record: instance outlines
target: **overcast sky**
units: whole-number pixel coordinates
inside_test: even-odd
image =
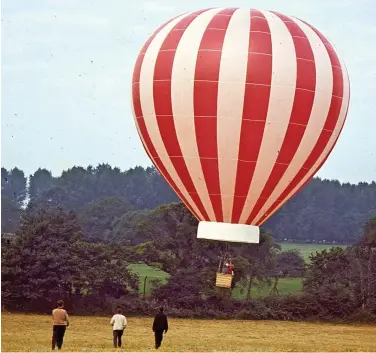
[[[161,24],[173,16],[189,11],[210,7],[238,7],[274,10],[303,19],[316,27],[333,42],[348,68],[351,84],[351,99],[348,118],[341,136],[333,152],[318,175],[326,178],[352,182],[376,180],[376,116],[375,111],[376,89],[376,0],[348,0],[248,0],[190,0],[186,2],[169,0],[152,1],[110,0],[2,0],[2,85],[1,148],[2,166],[9,169],[16,166],[30,174],[40,167],[48,168],[55,175],[75,165],[87,166],[105,162],[124,169],[138,165],[147,166],[151,164],[141,145],[132,116],[130,101],[131,75],[138,52],[151,33]]]

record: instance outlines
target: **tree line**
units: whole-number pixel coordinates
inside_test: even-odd
[[[102,241],[106,242],[121,238],[126,242],[140,243],[145,239],[142,232],[132,232],[128,230],[130,224],[148,217],[149,213],[158,206],[178,201],[177,196],[154,167],[143,168],[138,167],[123,171],[105,164],[95,167],[74,167],[65,171],[58,177],[53,177],[50,171],[41,168],[27,178],[22,170],[16,168],[9,170],[2,168],[2,233],[12,233],[16,231],[20,223],[21,214],[27,209],[52,209],[58,206],[75,212],[83,229],[83,235],[86,240]],[[357,185],[330,180],[315,178],[263,225],[264,230],[273,234],[274,239],[302,242],[317,242],[353,244],[360,240],[363,225],[372,217],[376,215],[376,183],[358,183]]]
[[[71,312],[76,314],[109,313],[117,306],[121,306],[129,314],[152,314],[157,306],[164,305],[171,316],[220,318],[300,320],[346,320],[376,322],[376,217],[369,220],[363,228],[362,235],[357,243],[344,249],[336,247],[312,255],[309,265],[305,265],[299,254],[293,251],[283,252],[270,233],[262,231],[259,244],[227,243],[196,239],[197,221],[187,210],[182,203],[171,203],[154,208],[147,216],[129,220],[127,231],[131,235],[142,233],[143,242],[133,242],[123,237],[102,242],[92,239],[85,239],[83,228],[75,212],[58,207],[44,208],[28,208],[23,212],[18,229],[7,244],[2,243],[2,303],[6,310],[49,312],[56,299],[63,298]],[[142,262],[169,272],[168,283],[155,283],[150,297],[143,298],[138,293],[139,278],[129,270],[129,263]],[[304,291],[300,295],[280,296],[273,290],[267,298],[252,298],[251,286],[263,287],[288,276],[300,276],[304,278]],[[215,288],[215,276],[219,260],[225,254],[231,256],[236,267],[233,286],[240,286],[247,291],[246,300],[237,300],[232,297],[231,290]]]

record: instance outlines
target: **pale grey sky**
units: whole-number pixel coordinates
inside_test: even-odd
[[[1,165],[9,169],[16,166],[30,174],[40,167],[45,167],[57,175],[63,170],[76,165],[94,165],[103,162],[125,169],[138,165],[146,166],[151,164],[142,147],[133,120],[130,102],[131,75],[138,52],[151,33],[161,24],[173,16],[189,11],[210,7],[238,7],[274,10],[306,20],[326,35],[335,45],[348,68],[351,84],[351,100],[347,122],[335,149],[318,175],[326,178],[352,182],[376,180],[376,116],[373,104],[376,98],[376,0],[254,0],[250,1],[234,0],[191,0],[186,2],[169,0],[152,1],[108,0],[2,0],[2,142]]]

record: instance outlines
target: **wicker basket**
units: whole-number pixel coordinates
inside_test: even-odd
[[[222,288],[231,288],[232,280],[233,276],[231,274],[227,274],[217,273],[216,276],[216,286]]]

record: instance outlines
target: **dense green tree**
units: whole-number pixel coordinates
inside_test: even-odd
[[[1,179],[2,196],[7,197],[16,207],[21,208],[25,201],[27,194],[27,180],[25,176],[23,171],[22,171],[17,168],[13,169],[9,171],[2,167],[1,172],[2,181]]]
[[[4,233],[11,233],[15,232],[18,227],[19,222],[21,213],[21,211],[14,203],[10,201],[8,197],[2,196],[1,199],[1,232]]]
[[[275,267],[273,270],[279,275],[283,277],[290,276],[300,277],[304,274],[305,268],[305,264],[304,260],[298,250],[292,249],[294,250],[282,251],[277,253],[275,259]]]
[[[364,233],[362,238],[360,239],[359,244],[362,247],[368,248],[372,249],[376,247],[376,217],[371,218],[366,224],[364,228]]]
[[[247,294],[246,296],[247,300],[251,300],[251,289],[256,286],[259,287],[270,284],[270,274],[274,266],[276,253],[281,247],[275,243],[271,235],[261,230],[260,233],[260,240],[258,244],[235,244],[230,248],[230,253],[234,259],[234,264],[237,269],[234,282],[240,281],[243,287],[247,287]]]
[[[334,244],[341,243],[353,244],[358,242],[362,235],[362,228],[366,221],[376,215],[376,183],[360,183],[356,185],[314,178],[296,195],[263,225],[264,230],[273,234],[274,239],[302,242],[317,242]],[[35,208],[53,208],[59,205],[66,209],[78,211],[90,203],[95,202],[106,197],[118,197],[123,198],[132,204],[136,210],[151,210],[163,204],[179,201],[176,195],[154,167],[143,168],[136,167],[123,172],[106,164],[102,164],[95,167],[74,167],[65,171],[59,176],[55,178],[45,169],[40,169],[30,177],[30,185],[29,190],[31,205]],[[2,194],[20,208],[25,199],[26,181],[22,172],[16,168],[10,172],[2,168]],[[118,227],[117,234],[121,234]]]
[[[96,244],[88,244],[82,241],[84,235],[73,211],[66,212],[58,208],[47,211],[40,211],[24,215],[16,235],[17,241],[2,252],[2,300],[7,305],[15,304],[42,309],[48,308],[51,302],[62,297],[70,303],[76,297],[88,296],[93,295],[103,299],[109,297],[120,297],[137,289],[138,284],[137,277],[130,273],[127,267],[127,262],[113,249]]]
[[[55,186],[51,188],[42,192],[40,196],[34,200],[32,200],[28,203],[27,210],[29,212],[34,212],[40,210],[44,210],[53,209],[57,207],[63,207],[61,208],[72,210],[69,206],[71,203],[71,199],[73,195],[66,189],[58,186]]]
[[[161,206],[150,212],[147,219],[140,226],[143,232],[149,241],[140,245],[135,248],[138,253],[142,255],[142,259],[151,264],[159,263],[161,268],[165,271],[171,274],[182,268],[210,269],[214,274],[217,270],[219,262],[225,253],[233,254],[233,260],[237,256],[239,251],[237,243],[231,244],[226,242],[212,241],[201,239],[197,239],[197,228],[198,222],[182,203],[169,203],[171,204]]]
[[[163,205],[150,212],[146,221],[141,224],[142,230],[146,237],[151,240],[148,243],[142,244],[136,249],[142,254],[142,259],[149,263],[160,263],[165,272],[172,273],[180,268],[185,267],[194,266],[192,258],[196,255],[193,248],[198,247],[195,241],[197,222],[182,203],[172,203],[167,205]]]
[[[140,210],[142,211],[131,211],[124,214],[120,217],[115,219],[114,220],[111,225],[112,229],[111,236],[111,240],[117,243],[120,243],[128,245],[136,245],[150,240],[147,233],[145,232],[145,228],[148,223],[148,219],[150,211]]]
[[[138,209],[153,209],[159,206],[159,205],[178,201],[178,198],[170,187],[159,174],[154,167],[149,167],[145,169],[141,167],[130,168],[125,174],[126,180],[126,190],[125,188],[126,195],[130,202]]]
[[[39,168],[34,174],[30,176],[29,181],[29,197],[31,202],[35,201],[42,196],[43,192],[44,192],[56,186],[56,180],[48,170]]]
[[[79,259],[77,242],[82,238],[81,230],[73,213],[59,209],[47,212],[43,211],[32,215],[25,215],[21,222],[20,227],[17,233],[18,240],[2,259],[2,293],[5,300],[10,299],[14,301],[33,300],[42,300],[56,296],[67,297],[71,294],[75,275],[79,275]]]
[[[327,252],[326,250],[311,256],[311,263],[308,267],[307,277],[304,282],[304,291],[305,295],[314,297],[321,307],[320,309],[324,316],[344,317],[350,315],[359,308],[360,304],[356,291],[357,284],[353,282],[353,277],[351,273],[353,264],[348,254],[348,251],[341,248],[333,248]]]
[[[357,284],[356,289],[356,294],[361,303],[362,309],[370,309],[376,314],[376,216],[372,219],[368,221],[364,229],[364,234],[359,243],[349,249],[349,257],[352,264],[351,271],[350,273],[352,282]]]
[[[104,198],[91,202],[80,209],[78,213],[78,218],[83,228],[86,239],[90,239],[96,241],[107,241],[111,240],[113,229],[112,223],[133,209],[133,206],[123,198],[119,197],[104,197]]]
[[[359,183],[358,185],[348,184],[341,184],[337,181],[322,180],[318,178],[314,178],[311,182],[306,185],[302,190],[289,201],[264,225],[265,229],[272,232],[274,237],[280,240],[287,239],[298,241],[313,241],[330,243],[334,241],[337,242],[354,243],[360,239],[363,225],[368,219],[376,215],[376,183]]]
[[[129,271],[128,267],[129,263],[126,253],[121,253],[124,249],[113,248],[99,244],[80,242],[79,246],[80,262],[79,267],[80,271],[75,278],[74,285],[74,293],[79,296],[88,295],[93,295],[102,298],[119,298],[132,292],[138,289],[138,277]]]
[[[183,269],[194,269],[200,278],[202,272],[211,273],[211,289],[215,288],[215,275],[220,261],[224,256],[231,257],[236,267],[234,285],[239,281],[249,285],[248,297],[250,298],[250,287],[256,285],[260,286],[268,281],[267,275],[273,265],[273,254],[277,248],[270,234],[261,231],[260,244],[243,244],[213,241],[197,239],[197,222],[182,203],[173,203],[160,207],[151,212],[142,226],[143,231],[150,241],[139,245],[135,248],[140,257],[139,258],[151,265],[159,267],[172,275],[169,282],[181,278],[173,276]]]
[[[338,247],[334,247],[328,250],[324,250],[315,254],[311,254],[310,259],[310,263],[308,266],[308,271],[306,279],[304,283],[306,291],[314,292],[324,290],[322,289],[330,287],[339,288],[349,288],[351,284],[350,276],[351,262],[348,256],[348,250]]]
[[[352,246],[347,249],[333,248],[329,251],[325,250],[321,252],[311,256],[311,263],[308,268],[307,276],[304,282],[305,288],[305,293],[317,296],[325,307],[329,310],[336,310],[346,315],[357,309],[367,310],[376,314],[376,248],[375,244],[376,224],[376,218],[373,218],[367,223],[363,237],[357,245]]]
[[[166,285],[156,287],[153,291],[153,297],[164,303],[178,309],[188,309],[193,310],[200,305],[202,300],[208,297],[217,295],[213,284],[215,279],[215,275],[211,270],[205,269],[198,271],[194,268],[190,267],[180,269],[174,273],[169,279]]]
[[[278,287],[279,279],[289,276],[294,277],[303,277],[305,273],[305,264],[304,260],[300,254],[298,250],[290,250],[286,251],[279,251],[276,253],[274,253],[273,266],[270,272],[270,276],[274,277],[274,282],[270,295],[279,295],[279,291]]]

